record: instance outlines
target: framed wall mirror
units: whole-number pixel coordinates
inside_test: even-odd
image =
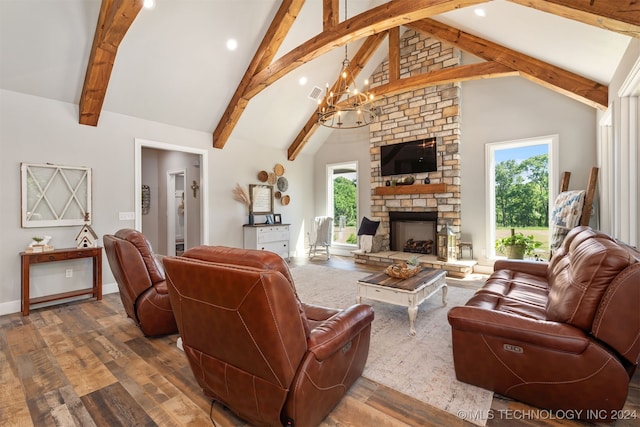
[[[249,184],[250,201],[250,205],[249,209],[251,214],[273,214],[273,186],[267,185]]]
[[[92,219],[91,169],[84,167],[72,167],[48,164],[37,164],[21,163],[21,224],[23,228],[39,227],[72,226],[90,224]]]

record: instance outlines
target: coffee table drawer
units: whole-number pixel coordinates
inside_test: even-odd
[[[392,304],[406,306],[409,302],[410,295],[408,292],[386,288],[381,288],[369,285],[370,286],[359,286],[359,296],[370,299]]]

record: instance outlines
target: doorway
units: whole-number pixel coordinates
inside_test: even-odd
[[[209,237],[208,178],[208,151],[135,138],[135,229],[144,233],[156,253],[166,255],[173,255],[192,247],[202,244],[208,244]],[[142,207],[142,186],[146,189],[144,213]]]

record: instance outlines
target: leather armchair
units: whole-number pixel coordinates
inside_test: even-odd
[[[505,260],[495,262],[494,271],[484,285],[464,306],[452,308],[447,315],[452,328],[453,353],[457,379],[542,408],[570,411],[576,416],[596,422],[614,419],[625,403],[631,377],[637,368],[640,351],[640,252],[600,232],[581,226],[571,230],[549,263]]]
[[[167,257],[163,260],[167,273],[168,287],[184,349],[194,375],[206,395],[222,403],[241,418],[255,425],[279,426],[284,425],[317,426],[335,406],[353,383],[361,376],[368,356],[373,309],[367,305],[354,305],[344,311],[300,303],[286,262],[277,254],[265,251],[206,246],[189,249],[182,257]]]
[[[121,299],[127,315],[136,322],[145,336],[156,336],[177,333],[177,327],[171,305],[166,283],[163,265],[153,252],[150,244],[143,234],[135,230],[129,229],[121,229],[113,235],[104,235],[103,240],[107,257],[111,270],[118,285]]]

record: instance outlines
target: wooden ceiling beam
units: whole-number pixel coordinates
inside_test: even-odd
[[[455,82],[511,76],[518,75],[518,71],[512,69],[504,65],[493,62],[485,62],[474,64],[461,66],[444,69],[396,80],[370,89],[370,92],[377,98],[396,95],[425,87]],[[293,161],[307,143],[309,138],[318,127],[318,121],[317,114],[314,112],[288,149],[288,160]]]
[[[79,104],[79,122],[86,125],[97,126],[102,108],[118,48],[124,37],[143,5],[143,0],[102,0],[98,20]]]
[[[356,79],[366,64],[373,55],[383,40],[386,36],[386,32],[382,32],[368,37],[351,60],[351,70],[353,75],[353,79]],[[288,160],[294,160],[307,142],[310,137],[316,130],[318,126],[318,121],[317,110],[315,110],[309,118],[288,149]],[[331,87],[331,91],[337,91],[340,82],[339,77]]]
[[[489,0],[394,0],[364,12],[338,24],[332,31],[323,32],[290,51],[275,62],[254,76],[245,94],[249,97],[253,97],[282,77],[302,65],[336,48],[358,39],[424,18],[472,5],[486,2]]]
[[[264,89],[291,71],[333,49],[342,46],[348,42],[384,31],[407,22],[450,11],[462,7],[486,2],[489,0],[393,0],[355,16],[338,24],[329,30],[324,31],[291,51],[264,69],[256,69],[254,74],[250,74],[251,66],[243,78],[213,134],[213,146],[220,149],[224,146],[250,99],[257,95]],[[260,46],[269,45],[266,35]],[[326,7],[333,7],[331,3],[322,3]],[[274,19],[272,26],[278,22]]]
[[[636,0],[593,0],[589,1],[583,0],[508,0],[508,1],[563,17],[636,38],[640,38],[640,3]]]
[[[306,0],[283,0],[256,52],[216,128],[213,134],[213,148],[223,148],[245,109],[250,99],[246,94],[247,89],[254,74],[265,68],[274,58],[285,37],[292,26]]]
[[[338,25],[339,21],[339,0],[323,0],[323,31],[327,31],[333,28]]]
[[[394,81],[400,78],[400,27],[395,27],[389,30],[388,48],[389,76],[389,81]]]
[[[519,71],[521,76],[537,83],[552,90],[563,94],[593,107],[606,110],[608,101],[608,87],[576,74],[478,37],[430,19],[423,19],[406,25],[421,32],[427,33],[440,40],[448,43],[487,61],[494,61]]]
[[[518,71],[499,63],[493,62],[483,62],[474,64],[452,67],[408,77],[392,82],[372,88],[369,91],[377,98],[396,95],[426,87],[458,82],[513,76],[518,76]]]

